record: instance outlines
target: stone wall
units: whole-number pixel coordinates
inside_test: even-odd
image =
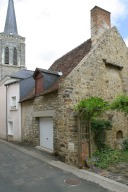
[[[105,33],[101,38],[97,44],[93,47],[91,51],[69,75],[61,85],[58,93],[59,97],[58,116],[58,140],[60,148],[59,149],[59,154],[64,156],[66,162],[70,163],[77,164],[78,160],[78,129],[74,109],[74,105],[79,102],[83,98],[93,96],[101,97],[106,100],[110,101],[120,94],[127,93],[128,85],[128,78],[127,80],[128,74],[128,67],[127,63],[128,59],[127,48],[125,44],[119,34],[116,28],[112,28]],[[113,116],[112,120],[113,126],[110,134],[108,134],[107,142],[114,148],[113,140],[115,137],[117,131],[121,129],[126,137],[128,135],[127,124],[127,119],[122,114],[118,114]],[[107,59],[114,65],[106,66],[103,59]],[[74,145],[74,149],[70,149],[69,146],[70,142]],[[122,70],[115,65],[123,66]]]
[[[21,133],[21,137],[23,142],[27,142],[32,144],[34,145],[38,143],[38,139],[37,138],[39,137],[39,133],[38,130],[34,129],[36,128],[32,126],[33,118],[33,114],[34,112],[33,107],[34,101],[32,100],[28,101],[26,101],[20,104],[22,104],[22,110],[21,119],[22,117],[21,123],[22,121],[21,127],[22,125]],[[36,120],[35,122],[35,127],[36,125]]]
[[[10,75],[19,71],[22,69],[24,69],[24,67],[21,67],[9,65],[8,66],[6,65],[0,65],[0,80],[4,78],[6,75]]]
[[[54,110],[55,111],[55,115],[53,118],[54,139],[54,148],[56,151],[57,145],[57,124],[56,126],[57,121],[57,117],[56,112],[58,108],[58,98],[57,93],[53,93],[51,94],[38,97],[35,98],[35,100],[26,101],[22,103],[22,140],[28,140],[32,141],[33,145],[38,146],[36,145],[40,145],[40,141],[39,124],[39,117],[36,117],[35,113],[42,112]]]
[[[48,110],[55,110],[55,115],[53,119],[54,123],[54,149],[59,155],[61,159],[69,164],[78,164],[78,128],[77,124],[76,113],[73,107],[83,98],[93,96],[101,97],[107,101],[111,101],[118,95],[124,93],[128,93],[128,67],[127,63],[128,59],[127,48],[116,28],[112,28],[105,32],[104,34],[95,46],[91,50],[82,60],[72,72],[68,75],[66,79],[61,82],[58,92],[38,97],[36,97],[34,101],[29,105],[33,105],[32,111],[37,112]],[[114,147],[114,139],[116,139],[116,132],[121,129],[124,135],[124,136],[128,136],[127,119],[123,114],[119,113],[112,112],[107,114],[107,118],[111,118],[113,126],[111,131],[108,131],[107,136],[107,141],[110,146]],[[32,124],[26,125],[25,132],[28,126],[32,126],[30,128],[33,132],[35,144],[38,145],[39,143],[39,118],[33,117],[29,117],[30,113],[28,116],[32,121]],[[105,65],[105,60],[109,61],[110,65]],[[121,66],[124,68],[121,71]],[[25,101],[23,105],[25,105]]]
[[[58,151],[57,150],[58,144],[57,145],[58,141],[57,139],[58,137],[58,130],[57,123],[58,119],[57,115],[58,105],[58,94],[59,93],[55,92],[47,95],[36,97],[34,103],[34,108],[33,108],[35,113],[41,111],[39,112],[44,111],[42,112],[54,110],[55,111],[55,115],[53,117],[53,132],[54,138],[53,137],[54,144],[53,142],[54,148],[54,152]],[[39,134],[39,118],[35,117],[34,119],[33,117],[33,127],[35,127],[36,131],[37,129]],[[38,122],[35,126],[35,119],[38,119]],[[39,142],[39,136],[38,138],[38,144]]]

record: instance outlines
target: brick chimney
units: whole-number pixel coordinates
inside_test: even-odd
[[[92,46],[95,45],[97,41],[103,33],[111,27],[110,15],[111,13],[99,7],[95,6],[91,11],[91,34]]]

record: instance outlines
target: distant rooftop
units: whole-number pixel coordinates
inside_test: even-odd
[[[90,52],[91,48],[91,39],[88,39],[88,40],[72,50],[67,53],[53,63],[49,69],[50,70],[46,70],[38,68],[36,70],[40,70],[43,74],[44,73],[50,74],[50,78],[52,74],[58,76],[59,76],[53,83],[53,84],[45,89],[44,90],[40,95],[45,95],[54,92],[58,91],[59,87],[59,85],[64,78],[73,70],[86,55]],[[35,94],[35,89],[33,89],[26,97],[21,100],[21,102],[33,99],[36,97]],[[60,74],[57,72],[61,72],[62,75],[58,75]],[[34,73],[35,75],[36,71]]]
[[[33,76],[33,71],[28,70],[24,69],[19,71],[15,73],[14,73],[9,77],[13,78],[20,79],[25,79]]]

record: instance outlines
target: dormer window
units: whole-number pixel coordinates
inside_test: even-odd
[[[17,49],[15,47],[13,50],[13,65],[17,65]]]
[[[9,64],[9,48],[7,46],[5,49],[5,64]]]

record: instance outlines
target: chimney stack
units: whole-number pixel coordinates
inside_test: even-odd
[[[91,34],[92,46],[95,45],[100,36],[107,30],[111,27],[110,15],[111,13],[99,7],[95,6],[91,11]]]

